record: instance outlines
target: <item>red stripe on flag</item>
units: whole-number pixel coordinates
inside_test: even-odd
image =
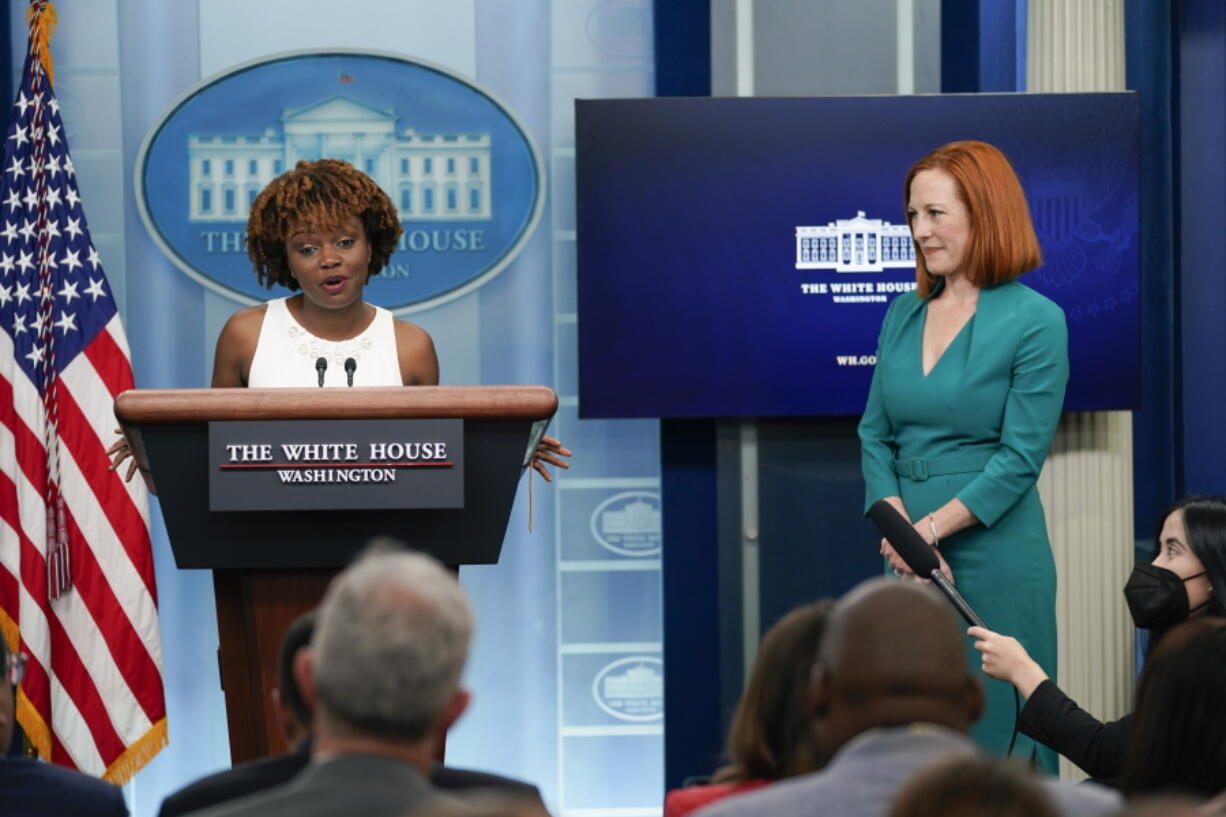
[[[57,734],[53,730],[52,735],[52,750],[51,763],[73,769],[77,768]]]
[[[18,618],[13,612],[19,610],[20,598],[20,587],[17,577],[9,571],[6,567],[0,566],[0,609],[4,610],[15,623],[19,623]],[[0,498],[0,504],[4,500]]]
[[[46,606],[46,574],[32,566],[34,560],[28,554],[32,554],[40,564],[41,558],[21,526],[19,518],[16,485],[7,474],[0,472],[0,516],[18,536],[20,581],[40,609],[45,618],[48,613]],[[12,619],[17,622],[22,635],[23,649],[31,656],[22,685],[27,697],[44,722],[50,725],[50,685],[46,669],[38,662],[36,653],[27,647],[27,627],[33,629],[36,623],[20,620],[20,593],[13,598],[14,607],[6,609]]]
[[[119,756],[127,748],[115,729],[94,680],[80,657],[58,617],[51,615],[48,619],[51,638],[52,660],[52,670],[66,694],[73,700],[93,738],[98,751],[105,763]],[[61,731],[56,727],[53,732]]]
[[[46,567],[43,558],[26,536],[22,534],[21,561],[22,581],[44,614],[47,623],[51,654],[51,670],[61,687],[76,706],[89,730],[97,748],[104,760],[116,757],[126,748],[115,730],[94,682],[57,616],[49,609],[50,605],[46,600]],[[55,733],[56,729],[51,718],[50,690],[47,684],[47,699],[43,705],[31,700]],[[19,531],[17,520],[6,517],[5,521]]]
[[[88,483],[86,487],[93,492],[121,543],[155,604],[157,599],[151,543],[148,529],[142,516],[124,487],[118,474],[109,471],[109,460],[105,453],[106,449],[96,435],[70,391],[61,381],[57,381],[56,387],[60,416],[59,434],[61,442],[66,445]]]
[[[39,437],[25,423],[15,410],[14,395],[11,383],[0,375],[0,422],[13,433],[18,467],[41,497],[46,481],[46,468],[45,449]],[[18,504],[14,494],[14,508]],[[35,410],[41,413],[41,404]]]
[[[123,351],[106,329],[97,334],[90,344],[82,350],[108,388],[112,397],[127,389],[133,388],[134,382],[130,363]]]
[[[89,610],[122,676],[150,722],[155,723],[165,716],[162,681],[158,668],[132,625],[130,618],[117,599],[90,547],[82,541],[82,534],[70,512],[65,511],[70,540],[74,545],[74,587]]]

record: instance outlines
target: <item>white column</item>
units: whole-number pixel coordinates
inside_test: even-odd
[[[1038,487],[1044,502],[1058,570],[1059,685],[1086,710],[1103,720],[1117,718],[1132,708],[1134,628],[1120,592],[1134,560],[1132,440],[1132,418],[1130,412],[1084,412],[1065,414]],[[1027,90],[1033,92],[1077,92],[1121,90],[1125,89],[1124,0],[1028,0]],[[1062,759],[1061,777],[1085,777],[1073,765]]]

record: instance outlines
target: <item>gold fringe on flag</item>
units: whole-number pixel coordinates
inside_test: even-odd
[[[52,742],[49,728],[38,711],[26,696],[25,691],[19,688],[16,703],[16,716],[28,742],[37,752],[38,756],[47,762],[51,761]]]
[[[30,34],[31,46],[38,55],[49,83],[54,85],[54,70],[52,57],[50,49],[50,41],[58,22],[58,17],[54,5],[46,0],[32,0],[31,4],[27,10],[27,23],[31,29]]]
[[[168,745],[168,726],[166,718],[162,718],[112,762],[101,778],[119,785],[125,784],[161,750]],[[23,690],[18,688],[16,698],[16,718],[25,733],[27,741],[32,745],[42,759],[50,762],[52,749],[50,729],[37,710],[27,698]],[[4,611],[0,609],[0,632],[11,652],[17,652],[20,641],[17,625]]]
[[[124,785],[161,750],[168,745],[168,727],[166,718],[162,718],[143,736],[126,749],[107,769],[102,778],[118,785]]]
[[[40,757],[49,762],[51,755],[51,737],[49,728],[41,716],[26,696],[24,690],[19,687],[16,696],[16,718],[26,736],[26,740],[35,747]],[[20,634],[18,625],[4,610],[0,608],[0,630],[9,651],[15,653],[20,651]]]
[[[19,652],[20,636],[19,629],[17,623],[9,616],[5,610],[0,609],[0,635],[2,635],[10,652]]]

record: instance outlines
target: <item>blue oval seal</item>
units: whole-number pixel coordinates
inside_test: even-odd
[[[428,309],[472,291],[503,270],[522,249],[539,220],[544,204],[544,165],[534,142],[512,111],[485,88],[441,66],[382,52],[332,50],[280,54],[239,65],[203,81],[177,99],[145,138],[135,167],[138,206],[149,233],[177,266],[200,283],[243,304],[263,303],[271,294],[258,285],[244,248],[248,206],[267,183],[302,159],[339,158],[372,175],[399,209],[405,232],[387,267],[367,285],[366,299],[402,314]]]
[[[657,555],[661,552],[662,534],[662,519],[659,493],[645,491],[628,491],[611,496],[600,503],[591,515],[589,526],[592,535],[598,544],[615,554],[633,557],[645,557]]]
[[[600,708],[617,719],[636,722],[654,721],[662,718],[664,701],[663,686],[663,662],[659,657],[639,655],[615,660],[601,669],[594,678],[592,686],[593,697]]]

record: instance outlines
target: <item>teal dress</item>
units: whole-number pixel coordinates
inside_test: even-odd
[[[940,548],[953,573],[957,588],[992,630],[1015,637],[1054,680],[1056,676],[1055,568],[1036,484],[1060,416],[1068,376],[1067,329],[1063,312],[1057,304],[1018,282],[1009,282],[980,292],[976,310],[926,376],[922,372],[922,337],[928,302],[913,292],[896,297],[887,311],[880,333],[876,368],[859,431],[867,506],[887,496],[900,496],[914,521],[958,497],[981,523],[942,539]],[[986,712],[972,730],[972,736],[984,749],[1001,756],[1008,748],[1016,713],[1012,685],[981,675],[987,698]],[[1034,751],[1041,766],[1055,773],[1056,755],[1020,734],[1012,756],[1028,760]],[[977,671],[981,659],[967,638],[967,658]]]

